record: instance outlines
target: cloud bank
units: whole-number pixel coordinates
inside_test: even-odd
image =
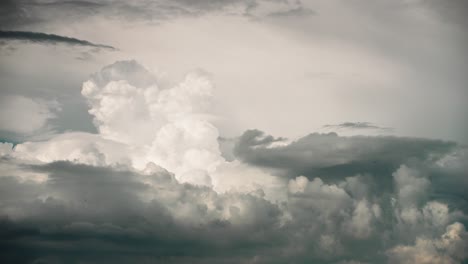
[[[468,206],[466,193],[467,149],[453,142],[425,139],[390,137],[342,137],[335,134],[312,134],[288,143],[284,138],[277,138],[258,130],[248,130],[225,147],[213,122],[210,108],[214,85],[205,73],[198,71],[189,73],[179,83],[167,84],[135,61],[119,61],[102,69],[82,85],[82,94],[87,102],[98,133],[66,132],[46,140],[0,145],[0,235],[1,262],[10,263],[289,263],[461,263],[467,259],[468,235],[466,231]]]

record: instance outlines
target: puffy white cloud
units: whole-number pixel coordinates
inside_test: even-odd
[[[425,222],[432,226],[438,227],[447,225],[451,219],[451,217],[449,209],[447,205],[436,201],[431,201],[426,204],[422,209],[422,214],[424,218]]]
[[[122,61],[107,67],[83,84],[82,94],[88,100],[90,107],[89,113],[94,116],[94,121],[102,137],[128,145],[130,150],[136,153],[131,157],[134,168],[143,169],[148,162],[153,162],[175,173],[179,180],[205,185],[211,185],[211,180],[209,175],[223,159],[221,159],[217,140],[219,131],[209,122],[209,117],[207,113],[212,95],[212,82],[200,72],[189,73],[182,82],[172,87],[159,87],[154,76],[134,61]]]
[[[405,208],[419,206],[420,202],[424,200],[424,196],[427,195],[430,184],[429,180],[422,176],[421,176],[419,171],[408,167],[403,165],[396,171],[393,175],[398,193],[398,200],[401,206]]]
[[[288,181],[289,197],[288,205],[293,217],[304,221],[308,218],[314,218],[314,222],[310,224],[314,229],[324,227],[330,232],[336,233],[339,236],[347,235],[357,239],[366,239],[371,235],[375,227],[375,221],[380,217],[381,211],[379,204],[370,204],[364,196],[356,199],[350,196],[346,190],[339,186],[346,186],[345,181],[338,184],[326,184],[319,178],[315,178],[310,182],[304,175]],[[346,181],[352,181],[360,176],[350,177]],[[329,241],[328,237],[325,241]]]
[[[447,226],[446,231],[440,238],[433,239],[429,238],[417,238],[414,245],[400,245],[393,248],[388,252],[390,259],[390,263],[413,264],[451,264],[460,263],[468,257],[468,254],[466,250],[468,247],[468,234],[466,231],[464,226],[460,223],[457,222]]]
[[[319,178],[314,178],[311,182],[306,177],[301,176],[289,181],[289,197],[294,204],[294,205],[303,210],[311,210],[318,214],[323,214],[319,217],[323,217],[327,218],[334,214],[339,214],[341,210],[351,205],[352,203],[352,198],[347,194],[345,190],[334,184],[326,184]]]
[[[201,185],[212,186],[217,192],[236,191],[245,193],[263,191],[271,199],[284,199],[285,195],[278,195],[274,190],[285,184],[268,173],[236,161],[228,162],[221,155],[218,140],[219,136],[217,128],[211,124],[212,117],[209,112],[213,93],[213,84],[207,74],[200,71],[191,72],[179,83],[173,85],[159,84],[157,75],[150,72],[135,61],[120,61],[101,69],[82,85],[82,93],[89,105],[89,112],[93,117],[98,133],[69,132],[58,135],[46,141],[21,143],[16,146],[12,155],[20,159],[50,162],[64,160],[91,165],[124,165],[143,172],[149,164],[156,164],[174,173],[178,181]]]
[[[16,145],[11,155],[19,159],[30,160],[35,160],[48,163],[55,161],[68,161],[91,165],[115,165],[119,164],[124,165],[131,165],[131,160],[128,155],[129,151],[129,147],[121,143],[105,139],[98,135],[81,132],[70,132],[57,135],[50,139],[45,141],[35,141],[26,142]]]
[[[209,78],[200,71],[189,73],[182,82],[172,87],[159,87],[156,77],[135,61],[121,61],[104,68],[89,80],[83,83],[82,94],[88,102],[90,107],[89,111],[100,134],[93,134],[77,132],[63,133],[43,142],[25,142],[16,146],[13,155],[19,158],[47,162],[65,160],[94,165],[127,165],[142,171],[151,161],[173,172],[179,180],[204,185],[211,185],[211,174],[224,159],[221,157],[218,144],[218,131],[210,122],[211,117],[208,113],[213,85]],[[2,113],[5,120],[2,124],[24,132],[30,132],[43,126],[52,113],[46,106],[29,99],[20,97],[11,99],[13,105],[6,105],[8,111],[14,111],[18,108],[25,108],[16,120],[10,119],[14,116],[11,112],[7,121],[8,112]],[[33,110],[32,116],[25,116]],[[30,117],[35,120],[28,123]]]
[[[0,157],[3,156],[9,155],[13,150],[13,144],[11,143],[5,142],[1,142],[0,145]]]
[[[214,190],[221,193],[226,192],[231,192],[248,193],[254,195],[259,196],[271,201],[284,201],[286,198],[286,192],[285,187],[287,183],[281,179],[273,176],[269,173],[261,169],[250,166],[240,162],[237,160],[221,163],[211,175]]]
[[[378,212],[380,211],[378,205],[374,205],[374,207],[371,207],[366,200],[362,200],[357,202],[353,211],[352,216],[350,221],[345,224],[345,227],[352,236],[360,239],[369,237],[373,230],[373,223],[374,213],[379,214]]]
[[[16,133],[25,134],[31,134],[39,130],[47,128],[47,121],[55,117],[55,112],[60,109],[57,103],[52,101],[47,101],[39,99],[29,98],[23,96],[13,95],[9,95],[0,97],[0,130]]]
[[[289,181],[288,189],[289,187],[289,192],[294,193],[304,193],[306,190],[309,181],[306,177],[302,176],[300,176],[293,179]]]
[[[398,261],[394,260],[395,263],[458,263],[457,261],[453,262],[450,258],[428,252],[433,250],[440,251],[439,249],[430,249],[435,242],[427,240],[426,237],[435,234],[442,234],[449,224],[464,218],[464,214],[455,207],[451,209],[449,207],[450,200],[433,200],[429,197],[435,194],[433,190],[435,186],[432,186],[430,179],[427,175],[427,169],[407,166],[403,165],[392,174],[395,182],[395,199],[393,204],[394,216],[396,220],[394,224],[396,238],[401,241],[412,242],[416,238],[416,246],[412,247],[400,246],[396,247],[393,252],[393,258],[402,258]]]

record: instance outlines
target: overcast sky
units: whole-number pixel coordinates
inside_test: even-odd
[[[8,0],[0,2],[0,143],[0,225],[5,238],[0,239],[1,259],[14,263],[198,263],[467,263],[468,183],[467,173],[468,115],[468,0],[159,0],[123,1]]]

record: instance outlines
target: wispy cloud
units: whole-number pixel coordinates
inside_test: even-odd
[[[342,122],[344,123],[336,124],[329,124],[324,126],[324,128],[346,129],[365,129],[382,130],[389,131],[393,130],[393,128],[387,127],[382,127],[377,125],[370,122]]]
[[[53,34],[49,34],[40,32],[20,31],[6,31],[0,30],[0,39],[9,40],[17,40],[37,43],[52,44],[59,44],[59,43],[71,45],[86,46],[98,48],[102,48],[112,50],[116,50],[116,48],[112,46],[103,44],[99,44],[88,41],[70,37]]]

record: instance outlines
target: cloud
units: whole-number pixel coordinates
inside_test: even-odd
[[[116,49],[110,45],[96,44],[91,42],[70,37],[62,36],[54,34],[48,34],[39,32],[19,31],[8,31],[0,30],[0,39],[9,40],[15,40],[31,42],[35,43],[52,44],[60,44],[58,43],[64,44],[80,46],[84,46],[114,50]]]
[[[301,1],[293,0],[230,0],[214,1],[208,0],[194,1],[180,0],[134,1],[130,3],[126,1],[47,1],[28,0],[24,1],[6,1],[2,3],[3,16],[0,20],[0,24],[12,27],[22,26],[36,23],[43,23],[61,21],[65,20],[69,21],[101,15],[113,18],[127,20],[140,20],[153,22],[157,22],[180,17],[190,17],[213,13],[252,17],[258,18],[268,16],[278,16],[309,15],[314,13],[305,7]]]
[[[432,256],[443,256],[448,259],[464,260],[463,249],[468,241],[462,224],[455,222],[462,220],[464,216],[439,202],[431,201],[428,195],[415,209],[422,214],[417,226],[405,221],[393,221],[403,216],[398,206],[406,201],[399,193],[408,185],[413,185],[414,181],[403,185],[396,185],[396,190],[386,190],[397,199],[394,207],[389,196],[355,190],[372,187],[371,182],[357,175],[333,184],[324,183],[319,177],[311,180],[301,176],[291,180],[282,190],[287,192],[287,199],[281,202],[273,202],[265,199],[261,193],[215,192],[212,188],[180,183],[173,174],[156,165],[141,172],[122,166],[92,166],[66,161],[47,163],[31,163],[11,157],[0,159],[0,204],[2,237],[0,243],[3,252],[0,256],[3,262],[28,263],[35,261],[66,263],[84,261],[92,263],[128,263],[155,260],[170,260],[175,263],[234,263],[255,261],[261,263],[282,263],[289,261],[315,263],[333,263],[352,260],[356,263],[372,263],[405,258],[416,254]],[[441,236],[432,242],[419,242],[426,235]],[[15,175],[43,175],[39,178],[21,178]],[[437,251],[425,246],[436,245]],[[14,167],[8,171],[4,169],[6,165]],[[414,242],[416,246],[402,246]]]
[[[420,201],[425,201],[424,196],[428,194],[430,183],[428,179],[420,175],[418,170],[411,169],[406,166],[401,166],[393,175],[398,191],[398,199],[401,203],[403,207],[415,207],[419,205]]]
[[[239,159],[253,165],[278,170],[286,177],[301,175],[312,177],[324,175],[331,178],[348,176],[352,174],[360,173],[383,174],[389,175],[403,163],[414,161],[425,161],[441,157],[455,149],[457,144],[453,142],[425,139],[383,136],[367,136],[340,137],[335,133],[322,134],[314,133],[298,139],[288,144],[276,146],[270,146],[276,139],[258,130],[249,130],[239,137],[233,149],[234,155]]]
[[[393,129],[386,127],[381,127],[372,123],[368,122],[345,122],[335,125],[325,125],[324,128],[346,129],[367,129],[384,130],[388,131]]]
[[[27,135],[31,135],[40,130],[47,129],[47,125],[48,121],[56,117],[56,112],[60,110],[60,108],[57,102],[29,98],[22,96],[3,96],[0,100],[0,130],[6,131],[11,133],[15,133]]]
[[[227,191],[234,190],[245,193],[252,192],[264,187],[263,194],[272,199],[279,199],[285,195],[274,193],[281,182],[257,168],[253,168],[236,161],[228,162],[221,155],[218,142],[218,130],[210,122],[213,118],[209,113],[213,85],[208,75],[199,71],[189,73],[181,82],[169,85],[160,84],[157,77],[135,61],[119,61],[102,69],[82,85],[82,94],[89,104],[89,112],[93,117],[98,134],[79,132],[64,132],[44,141],[24,142],[16,146],[12,154],[15,158],[39,162],[68,161],[95,166],[124,165],[140,171],[147,169],[150,164],[156,164],[174,173],[179,181],[200,185],[211,186],[217,191]]]
[[[131,161],[128,155],[129,149],[126,145],[113,141],[104,139],[95,134],[80,132],[70,132],[57,135],[45,141],[36,141],[24,142],[15,146],[15,151],[11,154],[21,159],[42,161],[43,162],[64,161],[69,161],[91,165],[114,165],[118,164],[127,165],[131,165]]]
[[[89,111],[93,118],[99,134],[80,132],[65,132],[43,141],[24,142],[15,146],[12,156],[19,159],[37,162],[67,161],[96,166],[127,166],[140,171],[145,170],[155,164],[171,171],[179,181],[200,185],[212,186],[214,190],[222,192],[233,190],[245,193],[254,192],[261,188],[267,198],[280,199],[285,195],[274,192],[282,182],[259,169],[247,166],[237,161],[228,162],[221,155],[218,142],[218,130],[209,122],[213,117],[208,113],[212,94],[213,84],[207,75],[199,71],[189,73],[181,82],[169,85],[159,84],[158,77],[134,61],[121,61],[105,67],[82,85],[82,93],[89,105]]]
[[[237,194],[218,194],[210,189],[178,183],[172,174],[163,169],[147,174],[141,174],[126,170],[106,167],[95,167],[64,162],[58,162],[42,165],[31,165],[26,169],[49,175],[46,182],[21,182],[11,177],[0,177],[1,185],[1,212],[8,217],[3,217],[1,230],[5,233],[0,244],[3,249],[8,246],[10,251],[1,254],[2,261],[7,260],[18,263],[42,259],[53,256],[60,262],[75,261],[96,261],[103,260],[118,263],[130,263],[136,260],[172,258],[176,261],[191,261],[200,262],[211,258],[213,262],[242,260],[264,251],[268,251],[279,244],[275,232],[270,232],[278,227],[281,213],[277,206],[256,196]],[[41,248],[40,252],[21,253],[35,245]],[[84,249],[97,257],[89,259],[87,255],[77,254]],[[63,238],[70,242],[70,247],[62,247],[64,242]],[[218,252],[213,255],[213,248]],[[218,241],[223,236],[223,242]]]
[[[94,122],[101,136],[106,139],[128,145],[134,150],[132,160],[134,168],[144,168],[148,162],[154,162],[176,173],[176,177],[180,180],[184,179],[193,182],[202,179],[199,183],[210,185],[211,181],[207,173],[212,172],[222,160],[220,154],[217,139],[219,135],[217,130],[210,122],[210,117],[207,113],[212,95],[213,84],[208,76],[200,72],[188,73],[183,81],[172,87],[160,87],[154,76],[134,61],[122,61],[105,68],[83,84],[82,94],[87,100],[90,107],[89,112],[94,118]],[[134,127],[130,131],[127,127]]]
[[[417,238],[415,245],[400,245],[388,251],[391,263],[400,263],[404,264],[408,263],[421,264],[433,264],[438,263],[451,264],[460,263],[468,257],[466,250],[468,246],[467,240],[468,234],[462,224],[457,222],[451,225],[447,226],[446,232],[439,238],[434,239],[422,238]]]
[[[81,132],[65,132],[44,140],[0,145],[0,261],[11,263],[137,263],[153,262],[188,263],[378,263],[411,261],[422,254],[436,260],[452,262],[467,259],[462,250],[467,242],[464,226],[467,218],[466,195],[466,149],[456,143],[436,140],[392,137],[341,137],[336,134],[312,134],[290,142],[284,138],[268,135],[258,130],[249,130],[238,138],[224,140],[223,151],[232,155],[221,155],[218,130],[211,122],[210,110],[214,84],[206,73],[198,71],[190,72],[178,82],[163,82],[158,76],[135,61],[120,61],[103,68],[82,84],[82,96],[86,99],[97,130],[96,134]]]

